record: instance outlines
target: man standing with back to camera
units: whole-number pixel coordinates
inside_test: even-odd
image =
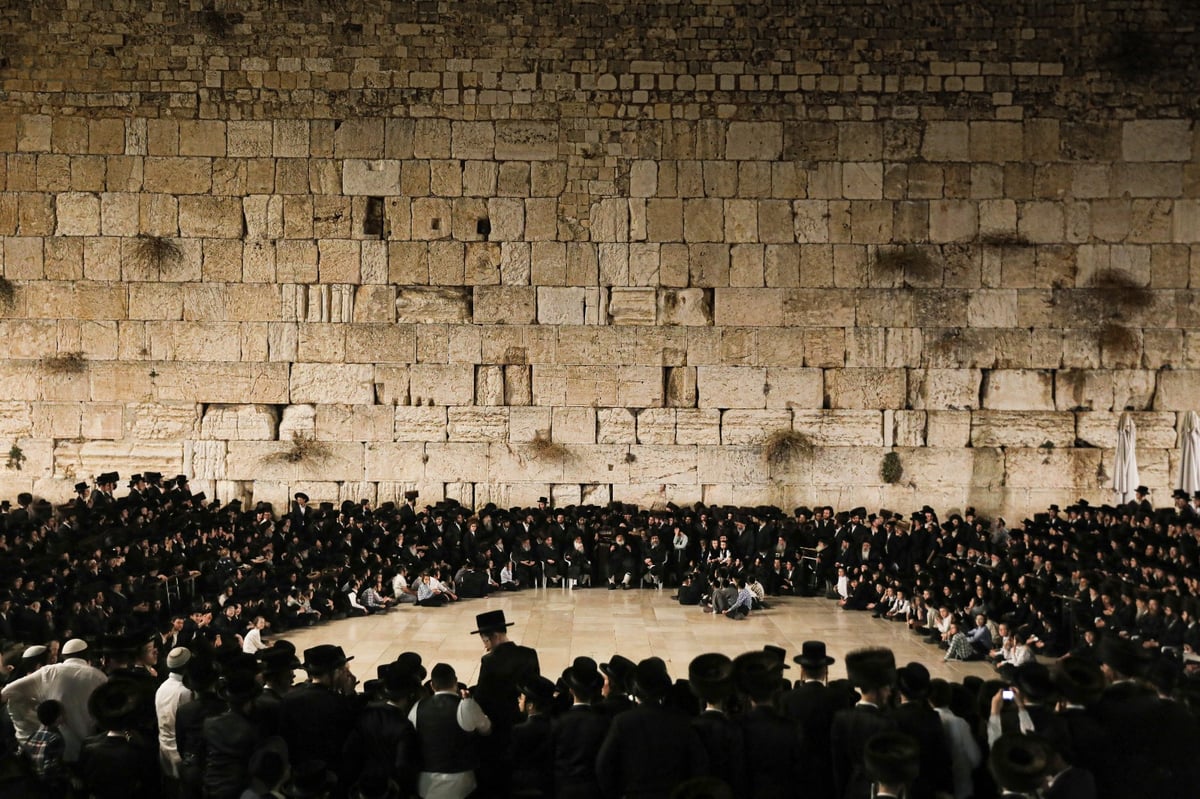
[[[509,771],[506,756],[513,729],[520,716],[518,686],[523,679],[541,674],[536,650],[509,641],[506,629],[514,624],[506,621],[503,609],[477,614],[477,630],[472,632],[480,636],[486,651],[482,657],[478,682],[472,694],[492,724],[492,734],[478,740],[480,759],[477,775],[480,797],[502,797],[508,794]]]

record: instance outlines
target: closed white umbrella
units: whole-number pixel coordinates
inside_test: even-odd
[[[1181,435],[1181,450],[1180,473],[1175,488],[1185,490],[1189,496],[1200,490],[1200,418],[1195,411],[1189,411],[1184,419]]]
[[[1122,505],[1132,500],[1139,482],[1139,475],[1136,456],[1136,426],[1131,416],[1126,413],[1121,416],[1118,426],[1117,441],[1112,488],[1117,495],[1117,502]]]

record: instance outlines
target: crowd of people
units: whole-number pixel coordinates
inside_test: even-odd
[[[449,500],[422,507],[413,491],[400,503],[312,503],[299,492],[288,509],[206,501],[182,476],[134,475],[120,498],[110,472],[58,508],[26,494],[0,505],[0,639],[4,665],[3,784],[31,795],[158,796],[180,799],[269,796],[667,796],[674,790],[733,791],[754,796],[865,797],[902,789],[905,796],[990,796],[1001,790],[1061,796],[1191,796],[1199,787],[1187,748],[1200,742],[1195,716],[1200,638],[1196,565],[1200,500],[1175,492],[1173,507],[1154,509],[1143,488],[1136,502],[1118,507],[1057,506],[1013,526],[966,511],[944,519],[928,506],[908,516],[883,509],[682,507],[645,510],[615,502],[606,507],[465,508]],[[544,586],[617,590],[668,587],[679,602],[744,620],[781,595],[828,596],[843,608],[902,623],[940,647],[938,659],[991,659],[996,680],[941,684],[919,663],[897,668],[889,651],[869,650],[845,658],[849,680],[828,683],[823,646],[806,643],[793,686],[783,650],[697,658],[685,679],[672,679],[661,660],[581,659],[552,680],[540,675],[535,652],[508,642],[502,612],[479,614],[486,654],[477,687],[465,688],[447,664],[421,665],[437,653],[408,653],[359,686],[342,649],[332,643],[297,653],[284,640],[268,645],[263,634],[412,604],[412,612],[462,599]]]

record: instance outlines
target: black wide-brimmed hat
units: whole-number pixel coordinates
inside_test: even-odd
[[[911,699],[925,699],[929,694],[931,683],[931,676],[929,671],[923,664],[914,661],[907,664],[897,671],[897,684],[899,689],[904,696]]]
[[[111,679],[95,688],[88,700],[88,711],[102,730],[115,731],[122,731],[131,727],[142,709],[142,692],[139,685],[130,679],[117,678]]]
[[[615,688],[620,692],[627,692],[631,687],[631,680],[637,664],[620,654],[614,654],[608,663],[602,663],[599,667],[600,671],[607,676]]]
[[[1041,787],[1049,765],[1052,752],[1048,743],[1041,736],[1015,733],[1006,733],[998,738],[991,749],[989,765],[998,785],[1005,790],[1022,792],[1033,791]]]
[[[722,653],[707,653],[698,656],[690,662],[688,670],[689,685],[693,693],[702,700],[708,703],[718,703],[728,698],[733,692],[734,661]]]
[[[833,665],[834,659],[827,654],[823,641],[806,641],[800,645],[800,654],[793,658],[792,662],[801,667],[810,669],[823,668]]]
[[[546,707],[553,699],[556,689],[555,684],[547,678],[536,674],[528,674],[518,682],[518,691],[534,701],[540,707]]]
[[[652,700],[664,698],[671,690],[673,683],[666,668],[665,663],[659,658],[652,657],[643,660],[638,663],[633,671],[631,688],[634,694],[643,700]]]
[[[1068,656],[1057,662],[1051,674],[1056,688],[1067,702],[1079,705],[1088,705],[1100,699],[1106,684],[1103,672],[1097,663],[1089,659],[1076,656]]]
[[[476,623],[477,629],[471,632],[472,635],[500,632],[504,631],[509,627],[513,626],[514,623],[506,622],[504,611],[500,609],[482,613],[476,615]]]
[[[916,739],[907,734],[894,731],[877,733],[867,740],[864,750],[864,764],[868,776],[872,781],[890,786],[910,784],[919,775],[920,747]]]
[[[341,646],[327,644],[326,643],[304,650],[304,661],[301,666],[311,674],[325,674],[333,671],[352,660],[354,656],[346,656]]]
[[[783,665],[772,653],[761,651],[752,651],[738,656],[734,661],[734,682],[738,690],[755,701],[763,702],[769,700],[782,684],[782,675]]]
[[[573,664],[562,672],[561,679],[566,686],[577,693],[587,696],[596,695],[603,687],[604,679],[597,666],[596,661],[589,657],[582,656],[574,659]]]

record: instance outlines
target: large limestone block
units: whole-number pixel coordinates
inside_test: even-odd
[[[1008,370],[989,370],[984,372],[981,394],[983,408],[990,410],[1053,410],[1053,375],[1050,371],[1010,369]]]
[[[315,437],[316,427],[316,406],[308,404],[291,405],[283,408],[278,429],[278,441],[290,442],[299,437]]]
[[[556,325],[583,325],[585,320],[585,306],[587,289],[582,287],[537,287],[537,320],[539,324]]]
[[[176,440],[190,438],[197,435],[200,419],[201,406],[194,403],[125,403],[126,437],[139,440]]]
[[[209,441],[184,441],[183,464],[183,474],[190,476],[189,485],[194,492],[199,490],[198,485],[199,481],[224,479],[226,472],[226,463],[228,452],[228,446],[226,441],[207,440]]]
[[[185,237],[206,238],[241,238],[243,230],[243,208],[240,198],[203,195],[186,195],[179,198],[179,233]]]
[[[972,415],[971,446],[976,447],[1026,447],[1030,448],[1047,447],[1072,447],[1075,439],[1075,416],[1069,412],[1002,411],[977,410]]]
[[[668,484],[692,485],[698,483],[698,448],[694,446],[635,445],[628,448],[634,459],[629,465],[629,478],[632,483],[653,485]]]
[[[697,386],[698,406],[702,408],[766,408],[766,368],[723,366],[698,366],[697,371]]]
[[[885,452],[883,448],[865,447],[834,447],[818,449],[814,454],[812,477],[814,485],[821,487],[880,485],[879,470],[881,460]]]
[[[122,475],[155,471],[170,475],[182,473],[183,461],[183,446],[181,442],[145,441],[86,441],[72,440],[56,442],[54,450],[55,475],[61,476],[68,467],[72,468],[77,479],[84,479],[106,471],[116,471]]]
[[[777,327],[783,325],[784,315],[784,293],[776,289],[748,288],[715,288],[714,293],[714,323],[719,326],[766,326]]]
[[[884,412],[884,421],[885,445],[900,447],[924,447],[926,443],[927,411],[898,410]]]
[[[401,162],[397,160],[371,160],[347,159],[342,162],[342,190],[345,195],[359,195],[379,197],[398,195],[402,193],[400,186]]]
[[[722,411],[714,409],[681,408],[676,411],[675,424],[675,443],[682,445],[717,445],[721,443],[722,420]]]
[[[44,357],[52,357],[57,353],[58,345],[57,337],[58,323],[52,320],[33,320],[9,319],[0,321],[0,334],[5,342],[6,356],[11,359],[34,359]]]
[[[472,318],[472,299],[469,287],[427,286],[397,286],[396,317],[398,322],[421,324],[470,322]]]
[[[610,291],[608,306],[609,322],[615,325],[653,325],[657,317],[657,291],[652,288],[629,288],[613,287]]]
[[[883,416],[881,411],[873,410],[812,410],[794,409],[792,429],[807,436],[815,447],[880,447],[883,442]]]
[[[758,160],[775,161],[781,157],[783,146],[783,136],[782,125],[777,122],[735,122],[730,123],[726,131],[725,148],[726,157],[731,160]]]
[[[177,362],[173,363],[157,363],[152,366],[154,373],[151,377],[154,397],[160,401],[179,402],[228,402],[232,400],[249,403],[283,404],[288,402],[289,390],[288,368],[286,364]]]
[[[446,406],[465,405],[473,401],[474,389],[474,370],[470,364],[427,364],[422,363],[410,366],[410,389],[413,405],[423,398],[426,405]]]
[[[14,439],[27,437],[33,434],[33,406],[27,402],[0,401],[0,437]]]
[[[121,405],[114,405],[94,403],[88,403],[82,407],[80,436],[90,440],[115,440],[123,438],[123,414]]]
[[[549,436],[552,426],[552,409],[539,407],[515,407],[509,409],[509,441],[524,443],[532,442],[536,438]],[[607,410],[625,410],[623,409],[599,409],[603,412]]]
[[[276,440],[279,421],[278,413],[272,405],[212,405],[206,409],[200,425],[200,436],[204,439],[233,440]]]
[[[721,415],[721,444],[731,446],[760,446],[776,431],[791,431],[792,417],[790,410],[741,410],[733,409],[723,411]]]
[[[345,336],[345,361],[352,363],[412,363],[415,359],[415,330],[410,326],[402,325],[370,324],[346,325]]]
[[[508,409],[503,407],[471,407],[452,407],[448,409],[447,433],[450,441],[473,442],[489,442],[506,441],[508,437]]]
[[[638,417],[633,411],[625,408],[600,408],[596,410],[597,430],[596,441],[600,444],[629,444],[636,443],[637,437],[636,433]]]
[[[666,403],[668,407],[683,408],[694,408],[698,400],[695,367],[676,366],[667,368],[666,373]]]
[[[269,442],[250,442],[230,441],[228,447],[225,478],[239,480],[262,480],[287,482],[310,481],[357,481],[362,479],[364,468],[364,445],[356,442],[320,442],[312,447],[308,454],[296,460],[294,454],[295,446],[291,441]]]
[[[392,441],[394,436],[394,407],[379,405],[334,405],[316,405],[315,432],[316,438],[323,441]]]
[[[940,410],[968,410],[978,408],[982,375],[981,371],[976,369],[933,369],[917,370],[909,371],[908,400],[909,407],[917,409]]]
[[[559,131],[557,123],[550,121],[518,120],[498,120],[495,124],[495,159],[499,161],[544,161],[556,159],[559,155],[558,150]]]
[[[592,444],[597,442],[597,410],[593,408],[575,407],[561,407],[552,409],[551,437],[553,441],[562,444]]]
[[[965,484],[975,488],[996,489],[1003,485],[1003,455],[997,450],[984,448],[968,449],[911,448],[897,450],[905,470],[903,482],[913,482],[921,493],[948,488],[961,489]]]
[[[1136,162],[1156,162],[1179,161],[1184,162],[1192,160],[1193,137],[1193,123],[1185,119],[1178,120],[1141,120],[1127,121],[1122,124],[1121,150],[1122,160]]]
[[[1136,443],[1139,449],[1149,448],[1174,449],[1177,444],[1177,415],[1172,412],[1149,413],[1145,412],[1130,414],[1136,426]],[[1081,412],[1076,414],[1076,439],[1084,445],[1113,450],[1117,446],[1118,428],[1122,412]]]
[[[373,404],[375,397],[374,380],[375,369],[369,364],[297,363],[292,365],[290,383],[290,398],[293,403],[320,403]]]
[[[1200,394],[1200,370],[1165,370],[1158,373],[1158,387],[1154,397],[1154,410],[1174,410],[1179,411],[1196,410],[1197,398]]]
[[[888,409],[903,408],[906,402],[907,382],[906,370],[881,368],[825,369],[825,393],[829,399],[829,407],[837,409]]]
[[[676,443],[675,432],[676,413],[674,409],[645,409],[637,414],[637,443],[645,445],[659,444],[664,445],[672,445]]]
[[[1060,500],[1063,494],[1083,492],[1102,487],[1107,481],[1099,478],[1098,474],[1102,461],[1102,451],[1098,449],[1058,448],[1053,450],[1013,448],[1005,451],[1005,484],[1011,488],[1058,488]]]
[[[718,447],[701,446],[697,448],[697,479],[701,484],[720,483],[733,483],[747,485],[765,483],[769,478],[769,468],[762,458],[758,447],[732,447],[723,445]]]
[[[965,447],[970,440],[972,425],[972,412],[966,411],[930,410],[927,416],[926,444],[931,447]]]
[[[629,204],[627,200],[620,198],[606,198],[593,205],[590,210],[590,220],[591,241],[596,242],[629,242]]]
[[[766,378],[767,408],[791,408],[814,409],[822,407],[824,394],[824,377],[822,369],[772,366],[767,369]]]
[[[597,475],[604,475],[603,479],[610,480],[615,483],[628,483],[630,465],[627,461],[629,447],[624,445],[569,445],[570,456],[563,460],[562,482],[567,483],[580,484],[597,479]]]
[[[712,299],[712,292],[701,288],[689,289],[663,289],[658,292],[658,323],[664,325],[677,325],[705,326],[713,324]]]
[[[473,321],[477,324],[534,324],[537,320],[537,288],[530,286],[475,286],[474,291]]]
[[[498,406],[505,405],[506,393],[504,374],[504,367],[496,365],[482,365],[476,368],[475,391],[475,401],[477,405],[486,406]]]
[[[554,483],[563,482],[564,459],[577,457],[575,451],[569,446],[560,451],[556,448],[550,450],[532,443],[494,443],[490,445],[471,445],[476,446],[488,446],[487,460],[488,474],[484,479],[495,482],[537,482]]]
[[[98,195],[88,192],[65,192],[56,196],[56,217],[57,225],[56,236],[94,236],[100,233],[100,199]]]
[[[408,442],[441,442],[447,440],[448,408],[442,407],[395,406],[394,411],[394,440]]]

